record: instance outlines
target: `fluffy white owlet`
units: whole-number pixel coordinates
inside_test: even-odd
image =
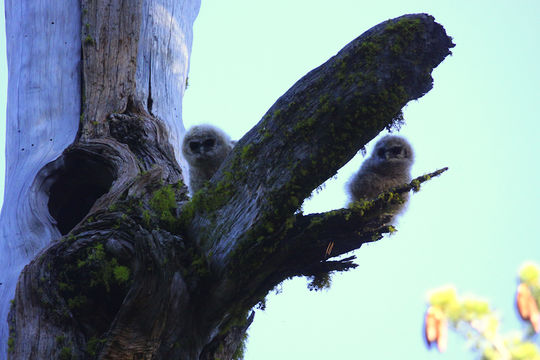
[[[206,124],[191,127],[184,137],[182,145],[182,153],[189,165],[189,188],[191,195],[204,186],[205,182],[211,179],[211,178],[219,168],[225,158],[234,146],[235,142],[231,141],[229,136],[219,128]]]
[[[376,198],[382,192],[411,181],[410,171],[414,158],[412,147],[405,138],[393,135],[387,135],[379,140],[376,144],[371,156],[366,159],[362,164],[359,170],[351,179],[347,185],[348,192],[352,201],[356,201]],[[394,210],[393,213],[397,213],[403,208],[404,204]],[[409,197],[405,192],[402,196],[405,202]]]

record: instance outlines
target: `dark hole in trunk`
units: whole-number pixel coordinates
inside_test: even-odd
[[[91,208],[97,199],[109,191],[111,185],[115,178],[115,170],[105,162],[103,157],[89,152],[76,150],[63,155],[63,163],[53,176],[54,180],[49,189],[49,195],[48,208],[51,215],[57,222],[57,226],[62,235],[66,234],[81,221]]]

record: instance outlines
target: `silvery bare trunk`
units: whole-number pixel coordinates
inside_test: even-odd
[[[8,328],[6,320],[11,301],[14,297],[16,281],[22,269],[42,249],[52,241],[57,239],[84,216],[91,202],[101,195],[99,185],[92,185],[93,171],[100,171],[75,156],[73,162],[81,162],[80,166],[88,170],[89,179],[78,178],[79,184],[72,184],[69,196],[79,196],[69,204],[59,198],[55,205],[49,201],[50,194],[62,197],[66,184],[74,174],[62,153],[72,144],[88,143],[100,137],[83,134],[79,130],[89,130],[93,121],[105,122],[105,113],[124,112],[131,101],[161,121],[166,138],[161,140],[177,144],[184,130],[181,118],[182,97],[187,76],[192,39],[192,26],[200,5],[200,0],[135,1],[122,3],[115,1],[83,2],[58,0],[23,1],[5,0],[9,79],[8,90],[5,200],[0,219],[0,262],[2,269],[0,276],[0,309],[1,327],[0,358],[5,358],[7,353]],[[86,194],[90,197],[79,205],[84,208],[71,218],[68,214]],[[81,146],[80,154],[84,154],[85,147]]]

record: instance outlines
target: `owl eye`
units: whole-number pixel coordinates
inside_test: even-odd
[[[199,142],[193,141],[189,143],[189,148],[190,146],[191,151],[195,152],[198,151],[201,145],[201,143]]]
[[[393,147],[391,150],[392,154],[396,156],[401,154],[402,150],[401,147]]]
[[[385,153],[384,149],[379,149],[377,152],[377,156],[380,158],[385,158]]]
[[[203,146],[206,148],[213,147],[215,144],[215,139],[208,139],[203,142]]]

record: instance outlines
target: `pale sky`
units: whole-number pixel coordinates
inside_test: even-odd
[[[426,350],[422,337],[422,321],[427,291],[445,284],[455,284],[460,293],[476,294],[488,300],[501,314],[504,333],[520,329],[513,303],[518,268],[525,260],[540,262],[540,239],[535,227],[540,219],[538,207],[539,191],[540,119],[536,107],[540,99],[540,5],[537,0],[487,1],[421,1],[293,0],[254,1],[242,0],[204,0],[195,26],[189,85],[184,100],[184,125],[206,122],[217,124],[237,139],[255,125],[274,101],[307,72],[318,66],[363,32],[382,21],[408,13],[426,12],[432,14],[445,28],[456,44],[452,54],[434,72],[434,90],[405,108],[406,124],[400,133],[409,139],[417,154],[413,177],[447,166],[451,169],[442,176],[425,184],[420,192],[412,196],[407,211],[399,220],[397,234],[355,251],[359,268],[335,277],[330,291],[314,293],[307,290],[305,278],[284,283],[281,294],[268,296],[267,311],[257,311],[254,324],[250,328],[246,360],[283,359],[417,359],[466,360],[475,358],[458,336],[450,336],[449,351],[444,354]],[[343,185],[362,162],[359,154],[304,207],[305,212],[321,212],[345,206],[347,201]],[[6,76],[4,18],[0,22],[0,109],[5,109]],[[0,135],[4,136],[5,110],[0,111]]]

